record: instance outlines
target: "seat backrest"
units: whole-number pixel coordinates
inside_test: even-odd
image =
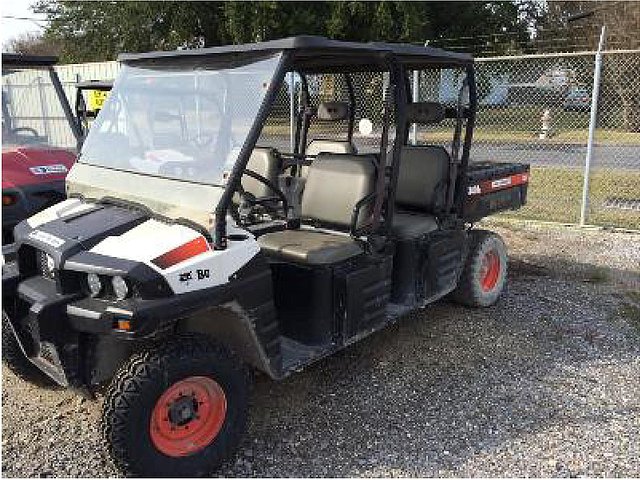
[[[321,153],[330,153],[353,154],[357,152],[351,141],[343,140],[314,139],[307,145],[306,154],[308,155],[315,156]],[[349,120],[351,110],[349,104],[345,102],[334,101],[332,102],[321,102],[318,106],[315,116],[319,122],[345,122]]]
[[[281,161],[275,149],[264,147],[255,147],[247,164],[246,168],[253,171],[271,181],[274,185],[278,185],[278,178],[281,168]],[[273,191],[263,183],[245,174],[242,178],[241,183],[244,190],[252,194],[257,198],[274,195]]]
[[[322,139],[314,139],[307,145],[306,154],[310,156],[316,156],[322,153],[354,154],[356,153],[356,148],[350,141],[338,141]]]
[[[450,157],[447,151],[441,146],[423,145],[419,146],[404,146],[401,153],[396,193],[396,205],[401,208],[411,210],[420,210],[429,213],[437,213],[446,204],[446,191],[449,180]]]
[[[374,157],[369,155],[331,154],[322,152],[314,161],[310,167],[302,199],[302,217],[348,229],[351,224],[351,219],[354,208],[360,200],[374,192],[376,170]],[[358,219],[357,226],[361,226],[368,217],[373,201],[362,208]]]
[[[357,152],[355,147],[350,141],[339,141],[320,139],[314,139],[307,145],[306,154],[310,156],[317,156],[322,153],[351,154],[356,154]],[[308,175],[309,167],[306,165],[301,165],[301,177],[306,178]]]

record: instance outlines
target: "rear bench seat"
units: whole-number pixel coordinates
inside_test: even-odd
[[[435,214],[441,210],[446,204],[446,191],[449,180],[450,166],[451,161],[448,153],[442,146],[424,145],[404,146],[401,152],[396,194],[396,210],[393,217],[392,232],[400,239],[416,238],[438,229],[438,224]],[[444,108],[440,104],[431,102],[409,103],[407,110],[408,123],[422,123],[431,124],[441,122],[444,118]]]

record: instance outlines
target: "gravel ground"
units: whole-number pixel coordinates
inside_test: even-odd
[[[443,301],[409,317],[345,351],[279,383],[258,376],[253,397],[249,431],[236,458],[220,472],[229,476],[640,476],[640,252],[640,235],[597,230],[582,230],[538,225],[493,223],[492,228],[502,233],[510,249],[512,265],[508,290],[497,306],[482,310],[465,309]],[[3,366],[2,403],[2,476],[114,476],[118,474],[104,455],[96,428],[101,403],[84,400],[64,391],[52,392],[23,383]]]

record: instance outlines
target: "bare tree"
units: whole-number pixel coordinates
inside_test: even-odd
[[[8,40],[6,48],[8,52],[17,53],[27,55],[52,55],[56,56],[60,54],[61,50],[59,43],[52,39],[44,39],[40,33],[32,32],[28,32]]]

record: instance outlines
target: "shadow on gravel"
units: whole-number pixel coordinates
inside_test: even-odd
[[[640,273],[632,269],[624,269],[600,266],[587,263],[573,262],[562,258],[539,255],[529,255],[525,258],[518,258],[510,260],[509,269],[511,276],[516,278],[527,277],[549,277],[596,284],[614,283],[626,287],[640,289]]]
[[[603,405],[585,410],[591,394],[605,387],[625,391],[618,374],[616,384],[606,385],[610,380],[598,373],[598,365],[628,364],[640,356],[639,342],[631,327],[616,316],[620,303],[612,294],[597,290],[602,280],[585,265],[524,261],[514,260],[509,289],[497,306],[481,310],[466,309],[443,301],[407,318],[343,352],[277,384],[264,377],[257,378],[249,431],[236,460],[220,473],[230,476],[393,476],[483,475],[469,464],[475,459],[517,439],[559,428],[577,428],[586,422],[603,431],[608,418],[620,409],[631,418],[639,418],[637,402],[629,408]],[[534,466],[527,472],[505,463],[502,474],[559,475],[581,474],[560,463],[541,468],[542,455],[526,448],[521,453],[523,465]],[[577,452],[590,448],[572,437],[564,441]],[[487,475],[501,474],[497,469],[487,471]]]

